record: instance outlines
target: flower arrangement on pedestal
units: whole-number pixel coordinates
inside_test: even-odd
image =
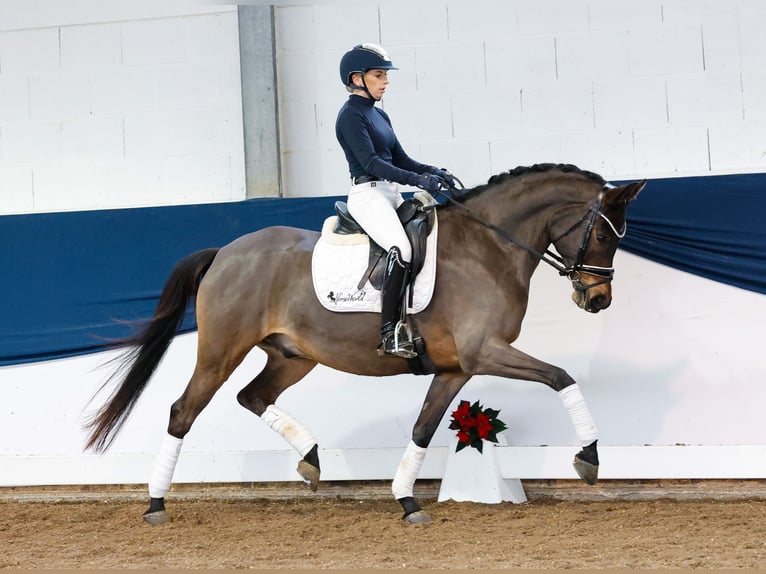
[[[457,409],[453,412],[449,428],[457,431],[457,441],[456,453],[469,445],[483,454],[483,440],[498,443],[497,434],[507,428],[504,422],[497,417],[500,411],[488,408],[484,409],[478,400],[472,404],[462,399]]]

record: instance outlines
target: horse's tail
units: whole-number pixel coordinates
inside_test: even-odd
[[[197,292],[200,279],[210,266],[219,249],[213,248],[199,251],[189,255],[177,263],[165,284],[152,319],[145,327],[132,336],[113,342],[115,347],[131,347],[117,359],[119,365],[103,386],[108,385],[112,379],[122,372],[128,371],[121,383],[113,392],[106,403],[86,422],[85,427],[90,433],[84,448],[102,452],[107,450],[124,424],[183,321],[188,302]]]

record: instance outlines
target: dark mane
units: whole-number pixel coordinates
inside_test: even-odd
[[[565,173],[572,173],[579,174],[602,185],[606,184],[606,180],[601,176],[593,172],[581,169],[574,165],[570,164],[541,163],[528,166],[519,166],[510,170],[491,176],[486,184],[481,185],[456,192],[453,192],[453,199],[461,201],[480,193],[489,187],[499,184],[526,174],[535,173],[543,173],[556,170]]]

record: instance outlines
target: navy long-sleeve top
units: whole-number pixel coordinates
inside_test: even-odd
[[[395,134],[389,117],[385,111],[375,106],[376,100],[352,94],[339,111],[336,122],[336,136],[344,152],[349,165],[350,174],[352,178],[364,175],[368,175],[406,185],[414,185],[416,176],[425,172],[434,173],[437,168],[417,162],[407,155]]]

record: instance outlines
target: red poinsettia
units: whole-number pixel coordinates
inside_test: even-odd
[[[507,428],[504,422],[497,418],[500,411],[488,408],[484,409],[478,400],[472,404],[464,400],[459,403],[458,408],[453,412],[449,428],[457,431],[458,442],[456,449],[456,453],[468,446],[476,448],[479,452],[483,452],[483,440],[497,443],[497,434]]]

